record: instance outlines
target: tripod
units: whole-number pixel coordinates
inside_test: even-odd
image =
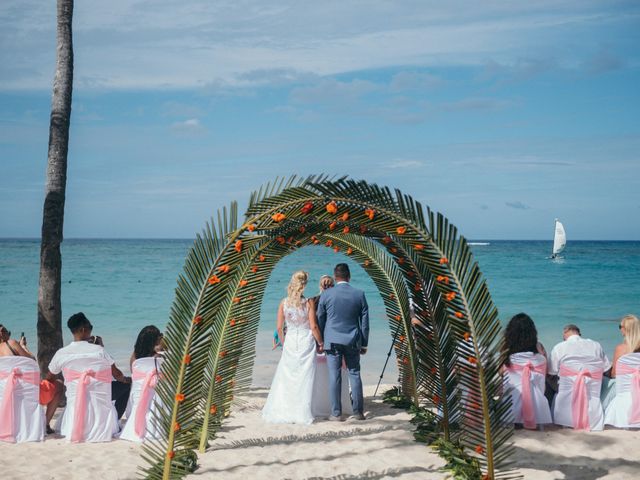
[[[387,354],[387,358],[386,359],[381,373],[374,393],[374,398],[376,395],[378,390],[388,363],[391,354],[396,340],[400,331],[402,327],[402,322],[399,322],[398,327],[395,332],[392,341],[390,348]]]

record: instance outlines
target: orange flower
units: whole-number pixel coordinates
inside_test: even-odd
[[[402,265],[403,264],[405,263],[405,259],[401,257],[402,258],[398,258],[397,260],[398,264]]]
[[[404,335],[402,335],[399,337],[399,341],[401,342],[404,342],[406,338]]]
[[[352,248],[349,247],[346,252],[348,254],[346,255],[351,255],[353,252]]]
[[[238,240],[235,242],[234,249],[235,251],[239,253],[243,250],[242,249],[243,244],[242,240]]]
[[[441,275],[440,275],[435,279],[439,282],[443,282],[441,283],[449,284],[449,277]]]
[[[239,287],[241,288],[247,285],[248,283],[248,281],[243,279],[239,283]]]
[[[396,247],[391,247],[390,250],[391,253],[396,254],[398,250]]]
[[[277,238],[276,236],[276,240],[280,245],[284,245],[286,241],[284,237],[282,236],[278,236]]]
[[[349,214],[350,213],[346,212],[341,216],[341,220],[346,222],[349,218]]]
[[[210,410],[210,414],[215,415],[217,412],[217,407],[214,403],[212,406],[211,404]]]
[[[210,277],[209,276],[208,283],[212,285],[221,282],[220,278],[216,275],[214,275]]]
[[[219,267],[216,269],[220,272],[225,274],[229,272],[230,268],[229,265],[223,265]]]
[[[317,239],[315,239],[314,241],[313,239],[313,243],[316,245],[320,243],[321,242]]]
[[[442,257],[439,262],[441,264],[446,264],[448,263],[448,259],[446,257]]]
[[[365,234],[367,231],[368,230],[366,226],[365,225],[361,225],[359,228],[359,230],[361,234]]]
[[[463,313],[459,312],[456,312],[454,313],[455,317],[456,317],[460,319],[464,318],[464,317]]]
[[[317,240],[317,236],[315,235],[313,235],[309,238],[313,241]]]
[[[403,364],[407,365],[409,364],[409,360],[408,357],[405,357],[403,360]]]
[[[291,237],[289,237],[287,241],[288,243],[292,243],[294,238],[292,235]]]
[[[413,278],[415,274],[413,271],[408,271],[410,272],[407,272],[408,277]]]
[[[389,297],[391,300],[395,299],[395,296],[392,292],[389,296]]]
[[[337,253],[339,252],[339,247],[335,246],[337,247],[334,247],[334,252]]]
[[[232,300],[234,304],[239,304],[241,302],[241,298],[237,297],[234,297],[233,300]]]
[[[406,233],[406,227],[402,226],[398,227],[397,227],[396,231],[398,235],[402,235]]]
[[[421,244],[416,244],[413,246],[415,250],[424,250],[425,246]]]
[[[469,332],[465,332],[463,336],[464,340],[467,341],[471,338],[471,336]]]
[[[171,451],[167,453],[167,457],[170,459],[173,459],[175,456],[175,452],[173,451]]]
[[[418,292],[419,291],[422,289],[421,285],[419,282],[414,285],[414,291]]]
[[[227,353],[227,351],[221,351],[219,354],[220,358],[222,358],[226,357]]]
[[[368,259],[364,261],[364,266],[367,267],[370,265],[370,261]]]
[[[434,374],[438,373],[437,372],[437,368],[436,367],[432,367],[431,369],[431,373]]]
[[[337,205],[335,201],[331,201],[326,207],[327,212],[331,214],[335,214],[337,213],[338,209]]]
[[[258,267],[257,266],[253,266],[251,269],[251,270],[253,273],[257,273],[258,269]]]
[[[255,224],[251,224],[247,226],[247,230],[251,232],[255,231],[256,229],[256,228]]]
[[[299,232],[301,233],[305,233],[306,229],[304,225],[299,227]]]
[[[299,240],[295,242],[295,246],[298,247],[302,245],[302,242]]]
[[[265,261],[265,257],[266,258],[264,255],[260,255],[259,257],[259,261],[261,262]]]
[[[389,244],[391,242],[391,238],[389,236],[385,236],[386,237],[383,237],[382,241],[384,242],[382,243]]]
[[[475,452],[479,454],[483,454],[484,453],[484,449],[482,445],[477,445],[475,448]]]
[[[185,395],[181,393],[177,394],[176,394],[175,398],[177,402],[181,402],[184,401],[185,397]]]
[[[480,409],[480,404],[475,402],[474,402],[470,404],[470,407],[477,410],[478,409]]]
[[[396,321],[400,321],[401,319],[401,315],[395,315],[395,317],[394,317]]]
[[[477,364],[477,359],[475,357],[469,356],[468,359],[467,359],[469,363],[473,364]]]
[[[343,233],[346,234],[348,234],[350,232],[350,228],[349,226],[345,226],[343,229]]]
[[[236,321],[235,319],[231,319],[230,322],[229,321],[231,327],[235,326],[236,325]]]
[[[272,216],[272,220],[277,223],[279,223],[286,219],[286,215],[285,215],[282,213],[278,212]]]
[[[327,240],[326,244],[324,244],[328,247],[331,247],[333,244],[332,240]]]
[[[202,321],[202,316],[197,316],[193,319],[193,323],[197,325],[201,323]]]
[[[440,397],[437,395],[433,395],[432,399],[434,404],[437,405],[441,404],[440,403]]]
[[[186,354],[183,360],[184,364],[189,365],[191,361],[191,356],[188,354]]]
[[[179,428],[181,428],[179,423],[177,421],[174,426],[174,431],[177,432],[181,429]]]
[[[452,301],[456,296],[456,292],[449,292],[446,296],[447,301]]]
[[[304,214],[308,214],[313,210],[314,206],[315,205],[311,202],[306,202],[301,209],[301,212]]]
[[[332,222],[329,226],[329,230],[331,230],[331,231],[335,229],[337,225],[337,222],[333,221],[335,222]]]
[[[370,219],[368,220],[373,220],[376,212],[372,209],[365,209],[364,214]]]
[[[220,375],[216,375],[215,380],[215,381],[219,383],[221,380],[222,382],[222,377]]]

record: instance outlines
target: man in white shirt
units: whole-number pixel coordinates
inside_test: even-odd
[[[106,360],[111,366],[112,376],[116,380],[112,382],[112,400],[114,400],[119,420],[125,411],[131,387],[131,377],[126,377],[116,366],[114,360],[105,350],[100,337],[90,335],[93,328],[88,318],[81,312],[73,315],[69,318],[67,325],[73,335],[74,340],[69,344],[56,352],[48,367],[51,378],[60,374],[68,362],[81,358],[102,359]]]
[[[599,343],[590,339],[585,339],[581,337],[580,330],[576,325],[570,324],[563,328],[563,337],[564,341],[556,345],[552,350],[548,367],[548,375],[558,375],[560,364],[567,361],[578,361],[601,369],[605,372],[610,369],[611,363],[607,357]]]

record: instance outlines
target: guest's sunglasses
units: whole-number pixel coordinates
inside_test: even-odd
[[[620,331],[623,327],[622,323],[621,325],[620,323],[618,327],[619,329]]]

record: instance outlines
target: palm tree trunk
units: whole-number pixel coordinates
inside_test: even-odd
[[[63,239],[63,229],[67,166],[67,159],[73,83],[73,56],[72,33],[73,0],[57,0],[57,41],[56,70],[54,79],[50,123],[47,175],[43,213],[38,300],[38,319],[37,323],[38,343],[38,360],[41,372],[44,376],[52,356],[63,344],[61,322],[61,260],[60,245]]]

